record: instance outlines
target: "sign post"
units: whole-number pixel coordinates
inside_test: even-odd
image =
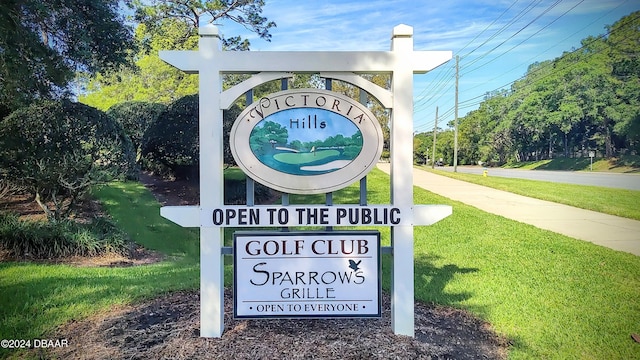
[[[200,27],[199,49],[195,51],[160,51],[160,58],[186,72],[199,74],[200,206],[185,206],[163,207],[160,214],[182,226],[200,227],[201,269],[201,337],[221,337],[224,329],[224,294],[222,249],[223,245],[223,228],[227,226],[272,226],[321,225],[338,226],[348,224],[354,226],[377,224],[391,226],[393,255],[392,302],[392,327],[396,334],[414,336],[414,290],[413,225],[431,225],[453,213],[449,205],[413,205],[413,149],[412,145],[413,125],[413,75],[427,72],[451,59],[451,51],[413,51],[412,27],[400,25],[393,29],[391,51],[259,52],[221,51],[217,30],[214,26]],[[254,87],[268,81],[288,77],[294,72],[320,73],[321,77],[339,79],[353,84],[366,91],[391,111],[391,204],[374,206],[340,205],[329,206],[235,207],[225,206],[223,192],[223,109],[230,108],[237,98]],[[359,76],[355,73],[390,73],[392,81],[391,91],[381,88]],[[222,93],[221,76],[230,73],[256,74],[249,79]],[[347,186],[372,168],[369,163],[364,172],[356,172],[352,179],[342,170],[339,176],[347,179],[347,183],[335,185],[331,190]],[[348,161],[367,161],[370,150]],[[333,102],[329,109],[337,113],[341,105]],[[300,161],[301,156],[292,156],[290,161]],[[281,172],[279,167],[275,167],[276,172]],[[286,94],[282,104],[286,104]]]

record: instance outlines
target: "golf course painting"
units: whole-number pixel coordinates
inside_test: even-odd
[[[274,113],[266,117],[255,125],[251,131],[249,141],[251,150],[257,159],[263,164],[277,171],[294,175],[316,175],[329,173],[340,169],[346,166],[360,154],[363,144],[362,134],[357,126],[349,119],[337,113],[323,109],[293,108]]]

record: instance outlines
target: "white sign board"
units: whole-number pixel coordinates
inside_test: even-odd
[[[381,317],[380,239],[378,231],[326,232],[234,232],[234,318],[301,318],[354,317]]]
[[[239,115],[230,132],[230,148],[236,163],[251,178],[269,187],[286,193],[315,194],[331,192],[345,187],[365,176],[376,164],[382,152],[384,140],[379,122],[367,107],[347,97],[331,91],[315,89],[299,89],[279,92],[262,98],[247,108]]]

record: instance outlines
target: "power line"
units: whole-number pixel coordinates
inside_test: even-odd
[[[534,63],[534,59],[538,58],[542,54],[546,53],[553,48],[559,44],[563,43],[567,40],[595,23],[613,12],[626,3],[629,0],[625,0],[612,9],[598,17],[591,22],[566,37],[560,41],[554,44],[543,51],[530,58],[530,59],[519,64],[507,71],[498,76],[487,81],[488,82],[493,81],[518,68],[525,63],[530,64]],[[478,85],[467,89],[468,90],[473,90],[483,85],[481,84]],[[505,87],[512,83],[509,83],[498,88],[492,91],[496,91]]]
[[[505,10],[492,22],[482,31],[478,34],[468,43],[463,48],[458,51],[462,52],[466,47],[472,43],[477,39],[500,19],[504,15],[514,6],[518,3],[518,0],[514,2]],[[483,43],[468,53],[464,55],[461,56],[462,59],[476,51],[477,49],[481,47],[484,43]]]
[[[516,48],[554,23],[561,18],[574,9],[579,5],[585,1],[581,0],[572,7],[540,29],[506,51],[490,60],[468,71],[464,74],[468,74],[483,67],[492,62]]]
[[[525,15],[538,5],[542,0],[533,1],[522,10],[513,18],[510,21],[488,38],[481,44],[469,53],[464,55],[463,59],[495,38],[519,20]],[[490,51],[481,56],[481,58],[485,56],[493,50]]]
[[[557,6],[563,0],[557,0],[541,13],[523,27],[510,36],[499,44],[490,50],[479,57],[470,62],[465,66],[470,66],[479,61],[486,56],[504,44],[523,31],[540,18],[547,13]]]

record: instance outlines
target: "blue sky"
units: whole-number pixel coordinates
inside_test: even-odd
[[[455,56],[460,55],[459,104],[459,117],[477,108],[485,92],[509,87],[511,83],[525,74],[528,66],[532,63],[556,58],[564,52],[580,47],[580,41],[587,36],[597,36],[606,32],[605,25],[611,25],[622,17],[640,9],[640,0],[490,0],[470,1],[456,0],[434,1],[399,0],[394,1],[372,0],[367,1],[347,0],[309,1],[266,0],[263,15],[278,25],[271,30],[272,42],[266,42],[243,28],[229,23],[220,24],[221,33],[229,35],[242,35],[250,40],[253,51],[358,51],[386,51],[390,49],[390,38],[393,27],[400,24],[411,25],[414,30],[414,50],[453,50],[453,60],[428,73],[414,76],[414,130],[418,132],[433,130],[436,106],[439,107],[439,128],[454,119]]]

